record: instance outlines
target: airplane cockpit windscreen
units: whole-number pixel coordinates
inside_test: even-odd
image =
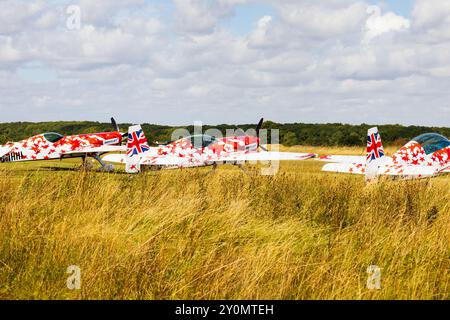
[[[64,136],[58,133],[50,132],[44,134],[44,138],[48,141],[52,143],[54,143],[62,139],[63,137]]]
[[[427,133],[429,134],[424,134],[417,137],[413,139],[415,141],[419,143],[425,151],[426,154],[430,154],[450,146],[450,141],[445,137],[441,135],[433,133]]]
[[[207,147],[216,141],[216,138],[212,136],[206,135],[197,135],[188,137],[189,138],[191,143],[194,147],[195,148],[205,148]]]

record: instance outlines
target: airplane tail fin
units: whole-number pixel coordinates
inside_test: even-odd
[[[9,147],[0,145],[0,157],[4,156],[6,154],[10,151],[10,148]]]
[[[140,125],[137,125],[129,127],[128,134],[127,148],[126,159],[126,173],[140,173],[140,162],[142,158],[144,153],[148,151],[150,148],[144,133]]]
[[[384,162],[385,152],[382,143],[380,135],[377,126],[368,130],[367,141],[367,148],[366,169],[365,173],[366,181],[370,181],[376,178],[378,172],[379,166]]]

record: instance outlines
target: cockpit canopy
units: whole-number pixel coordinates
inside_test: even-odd
[[[58,133],[52,132],[47,133],[43,134],[44,138],[48,141],[52,143],[54,143],[62,139],[64,136]]]
[[[205,148],[207,147],[216,141],[216,138],[212,136],[204,134],[200,135],[197,135],[189,136],[183,139],[187,139],[191,144],[195,148]]]
[[[418,136],[412,140],[415,141],[419,143],[425,151],[426,155],[431,154],[444,148],[450,146],[450,141],[445,137],[439,134],[433,133],[429,133]]]

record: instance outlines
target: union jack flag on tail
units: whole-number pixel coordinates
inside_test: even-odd
[[[380,134],[379,133],[377,128],[373,128],[369,130],[367,140],[367,161],[369,162],[383,157],[385,154],[382,143]]]
[[[375,178],[378,174],[379,166],[384,162],[385,158],[384,159],[385,154],[380,135],[377,126],[368,130],[367,141],[367,148],[366,171],[366,181],[369,181]]]
[[[127,148],[126,167],[126,171],[129,173],[135,173],[140,172],[140,162],[143,154],[150,150],[147,140],[143,131],[140,125],[138,125],[129,127],[128,136]]]
[[[148,151],[150,148],[147,143],[148,143],[144,133],[141,127],[139,126],[132,126],[134,127],[130,127],[128,135],[127,150],[127,154],[129,157],[143,153]]]

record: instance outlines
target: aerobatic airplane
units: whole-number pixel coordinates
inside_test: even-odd
[[[377,128],[373,128],[368,130],[367,145],[367,156],[323,156],[317,159],[322,161],[333,162],[324,166],[322,170],[329,172],[349,173],[356,174],[364,174],[369,181],[379,176],[390,176],[399,177],[407,179],[432,177],[441,174],[450,172],[450,140],[439,134],[433,133],[429,133],[418,136],[409,142],[390,157],[386,156],[383,147],[380,135]]]
[[[83,134],[67,136],[52,132],[40,134],[18,142],[11,142],[0,147],[0,162],[18,162],[72,158],[83,158],[83,165],[87,157],[91,157],[97,160],[101,164],[101,168],[105,170],[111,170],[112,166],[106,164],[101,160],[100,156],[105,153],[110,152],[117,152],[126,150],[126,147],[121,145],[123,138],[127,135],[120,132],[115,120],[111,118],[112,124],[116,131],[112,132],[106,132],[91,134]]]
[[[268,151],[260,151],[260,149],[266,150],[260,144],[260,138],[255,136],[246,135],[240,136],[236,135],[222,138],[218,138],[204,134],[185,137],[167,144],[156,147],[150,147],[140,124],[129,128],[126,154],[110,154],[105,156],[102,160],[109,162],[126,164],[126,171],[129,173],[136,173],[140,172],[142,168],[148,167],[157,168],[185,168],[190,167],[213,166],[225,163],[240,164],[247,161],[303,160],[315,157],[315,154],[307,153],[272,152]],[[258,136],[262,125],[263,121],[262,118],[257,127],[256,131]]]

